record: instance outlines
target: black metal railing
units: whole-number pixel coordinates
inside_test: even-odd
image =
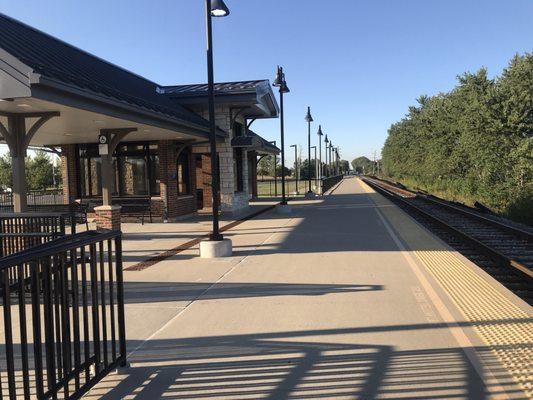
[[[42,245],[0,259],[0,294],[2,310],[3,328],[0,337],[3,350],[0,354],[0,399],[58,399],[78,399],[111,371],[126,363],[126,351],[122,265],[121,232],[103,232],[90,231],[56,239]],[[9,279],[15,269],[17,278],[15,282]]]
[[[258,179],[257,183],[258,187],[258,197],[272,197],[281,196],[282,190],[281,191],[282,183],[281,178],[275,179]],[[285,180],[285,185],[286,193],[292,195],[297,193],[301,194],[305,194],[308,189],[308,180],[300,180],[296,181],[293,177]]]
[[[28,191],[27,196],[27,204],[30,206],[49,205],[62,204],[64,200],[63,195],[62,189],[47,189],[45,190],[32,190]],[[0,193],[0,207],[11,207],[13,204],[13,196],[11,192]]]
[[[344,175],[337,175],[335,176],[334,176],[322,178],[322,183],[321,181],[322,187],[322,193],[324,193],[332,188],[343,179]]]
[[[65,217],[61,214],[16,213],[0,213],[0,257],[8,256],[21,251],[37,246],[65,235]]]

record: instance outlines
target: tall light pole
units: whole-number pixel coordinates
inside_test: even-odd
[[[212,231],[208,242],[201,242],[200,253],[202,257],[208,257],[208,258],[231,255],[231,241],[224,240],[219,230],[219,191],[218,164],[216,146],[216,127],[214,97],[213,47],[212,40],[212,16],[217,17],[226,17],[230,12],[223,0],[205,0],[206,18],[207,50],[208,97],[208,105],[210,132],[209,140],[210,144],[211,167],[212,205],[212,218],[213,222]],[[219,244],[213,243],[209,244],[209,242],[217,242]]]
[[[334,175],[333,164],[333,143],[330,138],[329,143],[329,171],[330,171],[329,175],[332,176]]]
[[[325,159],[326,172],[325,174],[327,178],[329,175],[329,170],[328,157],[328,153],[329,149],[328,148],[329,140],[327,135],[325,135],[325,141],[324,139],[325,145]]]
[[[321,186],[322,174],[322,157],[321,148],[323,132],[322,133],[321,125],[319,125],[319,128],[317,133],[318,137],[319,151],[319,159],[318,170],[318,174],[317,179],[318,177],[318,183],[320,186],[319,191],[320,189],[320,194],[322,194],[321,190],[322,184]]]
[[[318,175],[318,179],[321,180],[322,178],[322,157],[321,148],[323,132],[322,133],[321,125],[319,125],[319,128],[317,133],[318,137],[319,149],[319,162]]]
[[[282,175],[282,200],[280,204],[283,206],[287,205],[285,189],[285,164],[284,141],[284,108],[283,97],[284,93],[289,93],[290,91],[286,83],[285,76],[284,72],[282,67],[278,66],[277,73],[273,86],[279,88],[280,98],[280,124],[281,146],[281,153]]]
[[[277,165],[277,156],[275,153],[273,156],[273,169],[274,187],[274,196],[277,197],[277,173],[276,169]],[[276,146],[276,140],[268,142]]]
[[[305,120],[308,124],[308,192],[307,192],[309,195],[313,193],[312,191],[311,182],[311,122],[313,122],[313,119],[311,115],[310,108],[311,107],[308,107],[307,114],[305,118]]]
[[[291,148],[294,147],[295,161],[295,171],[294,169],[295,176],[296,190],[296,194],[299,194],[298,181],[298,163],[297,150],[297,146],[295,143],[294,145],[290,145]]]
[[[318,172],[317,155],[317,146],[311,146],[310,149],[314,149],[314,157],[315,175],[315,179],[314,177],[315,183],[315,187],[316,185],[316,181],[318,176]]]

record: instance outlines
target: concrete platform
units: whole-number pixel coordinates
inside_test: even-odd
[[[531,308],[413,221],[395,206],[356,179],[346,179],[327,196],[319,199],[291,202],[293,213],[287,217],[270,211],[229,230],[225,235],[233,241],[234,255],[228,258],[208,260],[197,257],[198,248],[192,248],[143,270],[125,272],[126,317],[130,368],[101,382],[86,398],[103,399],[375,399],[444,399],[531,398],[533,315]]]

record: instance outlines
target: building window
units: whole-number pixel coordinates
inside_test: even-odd
[[[113,196],[138,196],[159,195],[160,191],[159,182],[159,160],[156,147],[146,142],[134,143],[120,144],[113,155],[114,183]],[[83,197],[101,197],[101,161],[97,145],[89,144],[87,145],[79,145],[80,191]]]
[[[178,158],[177,165],[177,173],[178,195],[186,195],[190,194],[191,187],[190,182],[190,173],[189,152],[185,150],[180,153]]]

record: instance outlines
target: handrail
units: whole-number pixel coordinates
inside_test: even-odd
[[[6,268],[29,262],[33,259],[37,258],[48,257],[60,252],[64,252],[76,247],[87,246],[102,241],[121,237],[121,231],[88,231],[72,235],[69,235],[55,239],[43,244],[4,257],[0,259],[0,271]]]

